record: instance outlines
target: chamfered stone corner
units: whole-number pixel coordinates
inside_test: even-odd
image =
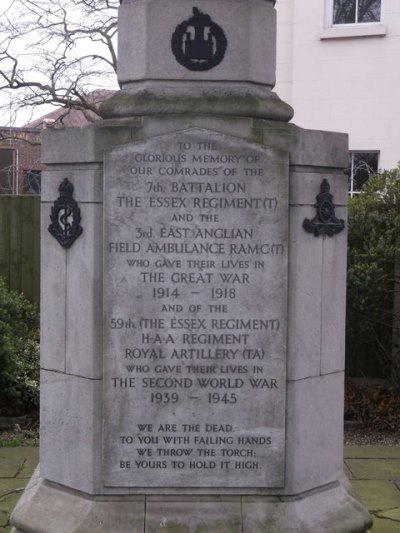
[[[345,485],[337,482],[329,486],[302,494],[292,498],[280,498],[279,503],[269,501],[259,497],[243,497],[243,531],[247,533],[263,533],[272,531],[292,533],[309,532],[334,533],[366,533],[372,523],[371,516],[347,489]]]
[[[25,490],[13,512],[10,521],[16,532],[26,533],[39,531],[43,533],[111,533],[143,533],[144,529],[145,503],[144,497],[104,498],[93,496],[76,491],[48,482],[40,477],[38,468]]]
[[[50,224],[51,203],[41,203],[41,277],[47,281],[40,286],[41,298],[41,367],[61,372],[65,372],[65,341],[66,319],[65,307],[66,293],[66,251],[47,230]]]
[[[41,375],[41,437],[40,458],[41,466],[40,475],[46,479],[90,494],[96,493],[101,487],[100,461],[101,457],[101,412],[102,384],[101,380],[90,379],[42,370]]]
[[[326,238],[323,242],[323,261],[325,274],[322,280],[322,300],[321,313],[322,317],[321,338],[321,374],[327,374],[344,371],[345,365],[346,289],[347,238],[347,210],[343,207],[339,207],[335,210],[337,218],[345,220],[345,229],[333,238]]]
[[[66,373],[93,379],[102,379],[102,337],[99,333],[102,328],[102,256],[101,252],[102,244],[102,224],[103,206],[99,204],[81,204],[82,224],[84,228],[81,236],[77,239],[67,256],[66,282],[68,287],[66,298],[66,334],[65,339],[66,361]]]
[[[287,396],[287,443],[286,466],[286,493],[293,494],[298,494],[326,484],[334,482],[341,478],[343,466],[343,404],[344,372],[338,372],[332,374],[293,381],[288,381]]]
[[[321,333],[320,328],[312,326],[320,322],[322,301],[321,288],[323,273],[323,239],[316,239],[305,232],[302,226],[304,218],[308,216],[312,211],[309,206],[290,207],[289,258],[289,285],[290,289],[288,295],[288,321],[291,325],[288,329],[288,359],[287,364],[289,381],[320,375],[321,346]]]

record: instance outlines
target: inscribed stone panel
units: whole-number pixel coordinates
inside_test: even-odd
[[[287,281],[288,165],[286,153],[206,130],[196,128],[126,145],[105,154],[104,233],[104,479],[107,486],[148,487],[278,487],[284,484]]]

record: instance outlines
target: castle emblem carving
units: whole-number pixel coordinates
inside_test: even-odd
[[[223,30],[220,26],[213,22],[210,16],[201,12],[197,7],[194,7],[192,17],[177,26],[172,36],[171,45],[172,51],[177,61],[186,68],[193,71],[207,71],[221,63],[224,57],[227,46],[227,40]]]

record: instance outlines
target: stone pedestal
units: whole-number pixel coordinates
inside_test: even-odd
[[[200,524],[207,531],[265,531],[336,531],[345,533],[366,531],[370,523],[369,516],[355,499],[342,472],[346,231],[331,237],[314,235],[303,230],[303,221],[315,217],[315,203],[323,179],[328,180],[335,201],[337,218],[345,219],[347,188],[342,169],[346,163],[347,137],[341,134],[307,131],[290,124],[252,118],[193,116],[155,116],[105,121],[85,129],[46,133],[44,157],[47,167],[43,180],[42,205],[42,333],[42,363],[41,466],[14,512],[12,519],[17,531],[75,532],[106,531],[125,532],[164,531],[167,526],[172,532],[195,531]],[[286,436],[284,463],[284,488],[168,487],[168,480],[161,488],[107,487],[103,482],[102,449],[103,369],[102,352],[102,268],[103,152],[115,146],[126,146],[139,140],[193,128],[202,128],[206,139],[208,131],[266,146],[277,151],[288,162],[289,192]],[[67,177],[74,186],[74,196],[81,208],[83,233],[69,250],[63,250],[47,231],[51,207],[59,195],[58,186]]]
[[[192,15],[192,4],[183,0],[169,2],[124,0],[122,8],[121,92],[102,107],[106,120],[86,128],[46,132],[43,152],[42,229],[42,380],[40,465],[12,515],[13,532],[69,533],[230,532],[244,533],[321,531],[347,533],[366,532],[372,521],[352,493],[342,471],[346,239],[345,230],[347,185],[343,170],[347,163],[347,137],[343,134],[303,130],[288,122],[293,111],[270,91],[274,84],[275,28],[274,2],[259,0],[245,2],[203,1],[197,6],[223,29],[227,42],[224,61],[207,71],[189,71],[177,62],[167,46],[177,27]],[[62,182],[72,184],[83,230],[67,250],[47,231]],[[210,339],[201,357],[215,358],[198,366],[217,378],[220,387],[203,390],[181,353],[221,327],[224,343],[215,347]],[[195,257],[208,263],[189,269],[193,242],[221,244],[216,260],[214,248]],[[217,284],[226,263],[241,286]],[[167,383],[156,366],[161,361],[170,379],[187,379],[165,394]],[[152,361],[145,360],[144,344],[162,336]],[[143,38],[139,50],[129,42],[129,21]],[[198,231],[213,227],[218,220],[219,236],[197,239]],[[140,369],[129,361],[134,349],[141,349]],[[174,467],[176,452],[196,458]],[[157,271],[159,259],[168,260],[178,274],[174,279],[165,263]],[[155,306],[157,299],[171,295],[177,286],[181,294]],[[198,441],[208,435],[229,437],[224,441]],[[143,457],[158,464],[141,471]],[[182,355],[179,365],[173,357],[173,348]],[[244,35],[238,33],[238,18],[244,23]],[[162,439],[167,423],[170,443]],[[161,244],[171,242],[172,256]],[[267,40],[259,24],[270,29]],[[256,52],[263,43],[267,56]],[[260,360],[245,361],[249,353]],[[207,442],[202,453],[197,442]],[[192,273],[185,281],[179,273]]]

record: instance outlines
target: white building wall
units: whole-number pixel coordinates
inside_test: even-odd
[[[294,123],[307,128],[349,132],[350,151],[380,151],[379,168],[394,168],[400,160],[400,0],[382,0],[382,24],[361,24],[342,27],[329,28],[329,8],[332,0],[278,0],[276,6],[278,14],[278,43],[276,91],[281,98],[291,104],[295,109]],[[371,31],[379,35],[364,35]]]

